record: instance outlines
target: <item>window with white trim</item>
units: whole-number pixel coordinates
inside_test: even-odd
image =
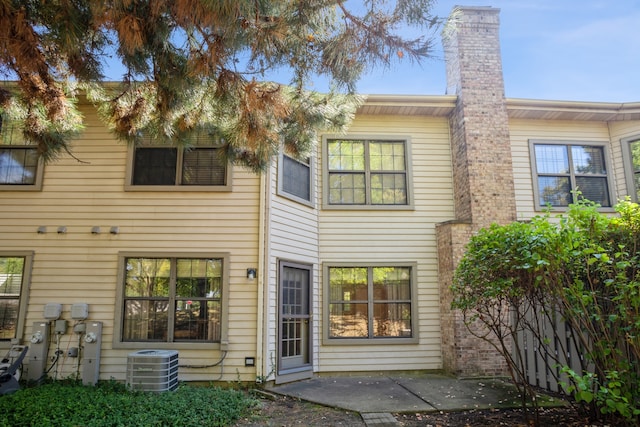
[[[549,206],[553,208],[564,208],[582,198],[598,203],[603,207],[612,207],[610,186],[611,182],[607,166],[608,162],[605,144],[595,143],[548,141],[531,141],[531,155],[536,207],[541,210]]]
[[[325,206],[372,206],[383,207],[406,206],[410,204],[409,195],[409,182],[407,150],[407,141],[390,139],[364,139],[328,138],[325,143],[326,151],[326,171]]]
[[[226,271],[228,264],[228,256],[136,256],[122,256],[122,273],[119,288],[119,341],[123,343],[147,342],[162,343],[188,342],[193,343],[219,343],[225,334],[224,329],[226,288],[228,281]]]
[[[353,341],[389,339],[394,340],[411,339],[416,337],[414,304],[415,296],[415,265],[354,265],[341,264],[325,266],[327,292],[328,340],[355,340]]]

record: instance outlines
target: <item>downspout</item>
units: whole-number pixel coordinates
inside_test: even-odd
[[[265,372],[269,372],[265,365],[266,361],[264,355],[266,354],[268,341],[263,340],[268,329],[267,321],[269,317],[264,315],[268,310],[268,301],[266,298],[269,292],[265,292],[265,286],[268,286],[269,280],[268,256],[270,252],[269,247],[269,221],[271,198],[271,164],[264,173],[260,175],[260,188],[259,225],[258,245],[257,304],[257,323],[256,352],[256,380],[264,378]]]

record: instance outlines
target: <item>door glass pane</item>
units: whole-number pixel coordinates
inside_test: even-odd
[[[282,323],[281,327],[282,329],[281,354],[282,357],[290,357],[306,355],[307,349],[305,333],[306,327],[306,321],[303,319],[285,319]],[[307,363],[309,360],[302,360],[301,363]]]
[[[309,313],[309,298],[308,296],[309,274],[308,270],[284,267],[281,290],[282,294],[282,316],[295,315],[305,315]]]

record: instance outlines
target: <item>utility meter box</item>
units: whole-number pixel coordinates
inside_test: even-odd
[[[76,303],[71,305],[71,318],[75,320],[85,320],[88,316],[89,311],[89,307],[87,303]]]
[[[101,344],[103,323],[98,321],[92,321],[87,323],[83,341],[84,350],[82,353],[83,358],[82,375],[82,380],[84,385],[95,385],[99,379],[101,352]]]
[[[43,314],[45,319],[50,320],[58,320],[62,312],[62,304],[58,303],[47,303],[44,308],[44,312]]]

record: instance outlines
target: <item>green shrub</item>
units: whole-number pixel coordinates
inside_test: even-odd
[[[585,349],[580,375],[565,367],[562,372],[571,381],[566,387],[578,400],[588,404],[598,416],[612,416],[640,424],[640,206],[627,200],[616,205],[617,215],[605,215],[599,212],[597,204],[583,200],[569,207],[566,214],[553,218],[548,215],[535,217],[531,221],[500,225],[481,230],[472,238],[456,271],[452,288],[454,299],[451,307],[462,310],[471,332],[491,342],[506,359],[515,382],[523,382],[525,365],[519,350],[512,352],[512,344],[518,346],[515,336],[521,331],[529,331],[541,343],[560,340],[558,332],[543,325],[555,325],[558,317],[565,320],[571,328],[577,347]],[[550,351],[543,355],[550,361],[547,370],[553,373],[562,360]],[[478,323],[491,333],[479,332]]]
[[[159,393],[132,391],[121,384],[112,381],[99,384],[95,387],[83,386],[77,383],[64,381],[50,383],[35,387],[22,389],[11,395],[0,396],[0,427],[33,426],[45,427],[52,426],[89,426],[93,427],[114,426],[224,426],[231,425],[254,405],[254,401],[246,396],[243,392],[215,387],[196,387],[181,385],[176,391]]]

